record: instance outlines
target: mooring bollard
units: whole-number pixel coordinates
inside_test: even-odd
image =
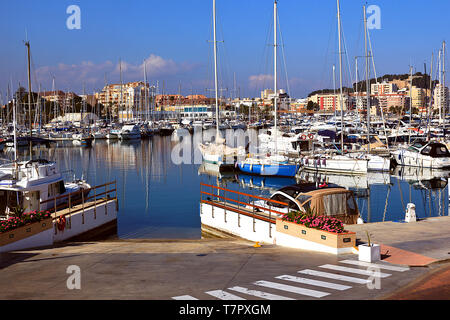
[[[407,206],[405,217],[405,222],[415,222],[417,221],[415,207],[416,209],[415,204],[411,203],[408,203]]]

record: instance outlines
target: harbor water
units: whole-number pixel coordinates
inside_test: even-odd
[[[116,180],[118,190],[119,204],[117,237],[123,239],[143,239],[147,238],[174,239],[201,239],[201,227],[199,210],[200,192],[200,183],[218,186],[255,195],[268,196],[278,189],[302,180],[341,185],[355,192],[361,216],[366,223],[386,221],[400,222],[404,219],[407,203],[415,203],[417,218],[435,217],[448,214],[448,179],[450,172],[426,172],[405,168],[398,168],[392,174],[372,173],[366,176],[317,176],[312,173],[302,172],[300,178],[267,178],[247,175],[237,172],[219,174],[204,164],[186,163],[178,164],[173,161],[172,153],[177,141],[170,136],[155,136],[144,140],[126,141],[96,140],[91,147],[74,146],[71,142],[61,142],[49,148],[42,147],[34,151],[34,156],[57,162],[61,170],[67,178],[82,178],[93,186]],[[19,153],[23,159],[29,157],[25,148]],[[4,156],[11,159],[12,153],[6,150]]]

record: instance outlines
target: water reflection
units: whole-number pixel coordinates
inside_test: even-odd
[[[215,185],[250,194],[266,196],[285,186],[305,181],[334,183],[352,190],[356,193],[359,208],[365,222],[398,221],[404,218],[406,206],[409,202],[415,203],[417,216],[421,218],[432,216],[448,215],[448,181],[450,171],[419,170],[410,168],[398,168],[392,175],[373,173],[363,176],[349,176],[302,174],[298,179],[288,178],[251,176],[237,172],[221,172],[212,165],[202,164],[194,164],[195,150],[191,150],[192,163],[175,164],[171,158],[173,148],[180,142],[178,138],[156,136],[150,139],[124,142],[103,140],[97,141],[89,148],[62,142],[48,148],[43,147],[34,149],[34,156],[55,161],[59,164],[60,170],[70,177],[83,177],[93,186],[117,180],[119,201],[118,232],[119,238],[180,238],[197,239],[201,237],[199,209],[200,191],[200,182]],[[19,151],[22,159],[29,159],[28,148]],[[2,157],[12,159],[12,152],[5,152]],[[196,139],[193,135],[186,138],[194,145]]]

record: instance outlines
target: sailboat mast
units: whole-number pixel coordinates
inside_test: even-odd
[[[219,110],[218,89],[218,84],[217,63],[217,49],[216,28],[216,0],[213,0],[213,34],[214,40],[213,38],[214,44],[214,57],[215,85],[215,94],[216,116],[216,142],[219,135]]]
[[[31,103],[31,89],[32,91],[31,84],[31,76],[30,47],[30,43],[28,40],[25,44],[27,48],[28,69],[28,102],[29,120],[30,140],[29,139],[30,159],[32,159],[32,124]]]
[[[444,115],[443,114],[444,119],[446,118],[447,108],[447,103],[445,85],[445,52],[446,46],[445,41],[443,41],[442,48],[442,66],[443,70],[442,71],[442,81],[443,79],[442,86],[442,94],[444,103],[444,107],[443,111]]]
[[[431,61],[431,65],[430,74],[429,79],[430,77],[430,94],[429,105],[427,115],[427,141],[429,141],[431,132],[430,131],[430,118],[432,114],[432,110],[433,94],[433,66],[434,54],[432,51]]]
[[[442,123],[442,78],[441,65],[442,67],[441,60],[441,50],[439,50],[438,68],[439,70],[439,88],[440,92],[439,97],[439,123]]]
[[[277,91],[277,0],[275,0],[274,3],[274,109],[275,113],[274,118],[274,122],[275,132],[274,130],[275,138],[275,154],[279,153],[278,152],[277,147],[277,137],[278,139],[277,130],[277,100],[278,96]]]
[[[144,94],[145,112],[145,119],[146,123],[148,120],[148,110],[149,110],[148,106],[148,102],[147,85],[147,77],[146,64],[146,60],[144,60]]]
[[[14,162],[17,170],[17,159],[18,161],[17,154],[17,137],[16,128],[17,124],[16,115],[16,107],[18,96],[19,94],[17,93],[14,98],[14,95],[13,98],[13,131],[14,149]],[[12,82],[11,84],[11,89],[12,87]]]
[[[343,155],[344,151],[344,143],[343,134],[344,122],[343,103],[343,99],[342,78],[342,62],[341,41],[341,23],[340,8],[340,4],[339,0],[337,0],[337,7],[338,25],[338,29],[339,51],[339,61],[340,83],[340,97],[341,119],[341,152]]]
[[[412,70],[412,66],[410,66],[410,93],[409,91],[410,98],[409,115],[409,125],[411,128],[412,122],[412,83],[413,79]],[[409,131],[409,140],[408,142],[410,145],[411,141],[411,130],[407,130]]]
[[[335,99],[336,93],[336,80],[335,71],[335,67],[334,63],[332,68],[333,80],[333,89],[334,99]],[[336,126],[337,114],[336,101],[337,100],[334,100],[334,116],[335,128]]]
[[[123,120],[123,110],[121,110],[123,106],[123,86],[122,73],[122,69],[121,60],[119,60],[120,78],[120,84],[121,82],[120,91],[120,107],[118,109],[118,115],[120,111],[121,113],[122,111],[122,116],[120,116],[120,121],[122,124]]]
[[[367,116],[367,132],[368,146],[367,151],[370,155],[370,113],[371,109],[370,96],[369,69],[370,65],[369,63],[369,59],[367,37],[368,30],[367,27],[366,8],[367,7],[363,6],[364,16],[364,27],[365,47],[366,69],[366,84]]]

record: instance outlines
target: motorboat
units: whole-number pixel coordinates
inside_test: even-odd
[[[252,210],[256,205],[256,211],[264,212],[273,216],[281,217],[281,214],[273,213],[270,211],[275,210],[283,214],[288,214],[291,212],[301,212],[305,214],[314,214],[318,216],[326,216],[338,219],[347,224],[356,224],[359,214],[358,207],[353,192],[337,185],[331,184],[326,184],[320,185],[313,183],[303,182],[303,183],[287,186],[278,190],[270,196],[269,200],[258,200],[253,202],[251,206],[246,206]]]
[[[71,194],[71,201],[75,201],[82,197],[83,192],[85,197],[89,193],[91,186],[82,180],[77,180],[68,183],[64,182],[62,175],[59,171],[55,162],[51,162],[44,159],[38,159],[36,160],[6,163],[0,166],[0,213],[1,219],[8,219],[9,216],[21,211],[44,211],[53,209],[56,205],[59,210],[64,203],[68,203],[69,198],[60,196]]]
[[[442,169],[450,168],[450,153],[446,145],[437,141],[430,141],[428,142],[418,141],[409,146],[404,146],[392,152],[394,158],[398,165],[423,168]]]
[[[118,135],[120,140],[127,140],[140,139],[141,137],[141,132],[140,127],[136,124],[125,124],[120,131]]]

